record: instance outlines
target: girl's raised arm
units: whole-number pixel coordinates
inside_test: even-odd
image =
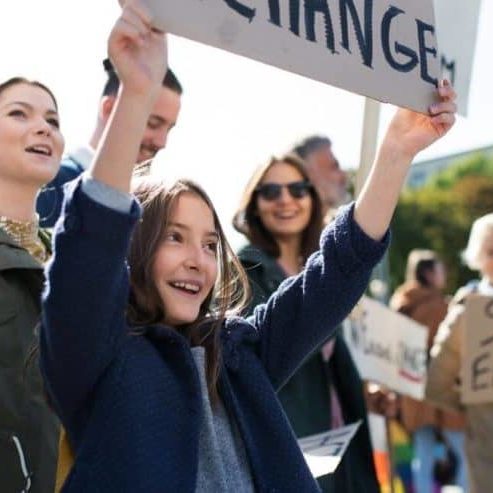
[[[53,404],[66,425],[109,366],[116,351],[125,335],[125,313],[128,301],[128,270],[126,259],[132,229],[139,216],[139,209],[128,194],[131,175],[138,153],[139,145],[150,111],[161,85],[166,67],[166,48],[164,34],[152,30],[147,13],[138,0],[127,0],[109,38],[109,54],[121,80],[121,88],[111,117],[89,173],[93,180],[87,180],[80,185],[76,182],[66,189],[64,213],[55,228],[54,253],[46,273],[47,285],[43,298],[43,311],[40,341],[42,369]],[[112,196],[125,204],[124,210],[109,207],[104,200],[94,200],[94,194],[106,199]]]
[[[307,356],[318,347],[331,333],[336,325],[344,319],[363,293],[369,281],[371,270],[383,254],[388,244],[389,236],[387,232],[408,168],[414,156],[449,131],[455,120],[455,92],[445,81],[439,88],[440,101],[430,109],[430,115],[424,115],[400,108],[392,121],[380,149],[376,162],[354,207],[346,208],[322,234],[320,244],[320,251],[311,256],[301,274],[285,281],[266,303],[257,307],[251,319],[260,337],[260,355],[276,389],[283,384]]]
[[[427,147],[447,133],[454,124],[456,107],[454,101],[456,96],[454,91],[447,81],[442,81],[438,89],[439,102],[431,106],[429,116],[404,109],[399,109],[391,122],[381,146],[375,163],[359,197],[356,202],[355,213],[355,220],[363,230],[372,238],[378,240],[382,238],[389,226],[403,184],[410,164],[416,154]]]
[[[132,173],[147,120],[159,91],[166,71],[167,55],[165,35],[152,28],[150,15],[140,0],[127,0],[124,5],[121,17],[117,21],[109,37],[108,46],[109,55],[121,82],[120,91],[112,114],[90,170],[90,175],[97,180],[120,191],[129,192]]]

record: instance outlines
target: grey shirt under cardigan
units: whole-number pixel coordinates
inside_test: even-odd
[[[216,493],[220,492],[251,493],[255,491],[243,443],[235,422],[227,413],[221,400],[213,408],[210,401],[207,386],[205,368],[205,351],[203,347],[193,347],[192,352],[199,374],[201,386],[203,419],[199,437],[199,447],[197,485],[196,489],[197,493]]]

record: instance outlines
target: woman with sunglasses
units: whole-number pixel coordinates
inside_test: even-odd
[[[250,243],[239,251],[238,255],[248,276],[253,296],[247,309],[247,314],[251,314],[256,306],[267,301],[271,295],[287,277],[300,273],[307,259],[318,247],[318,240],[323,226],[322,203],[307,175],[304,162],[294,155],[288,155],[280,159],[273,159],[254,174],[245,190],[240,207],[234,218],[234,227],[246,236]],[[371,445],[366,417],[367,413],[361,380],[343,338],[338,335],[318,350],[300,367],[277,394],[297,437],[309,436],[361,420],[363,423],[334,474],[317,478],[323,492],[343,491],[349,493],[364,491],[368,493],[379,493],[379,487],[373,463]]]
[[[0,492],[31,491],[35,493],[52,493],[54,488],[59,427],[58,421],[46,402],[42,380],[37,363],[28,364],[30,353],[36,338],[36,330],[40,317],[40,299],[44,281],[43,265],[50,253],[50,238],[40,229],[35,207],[36,197],[42,186],[51,181],[58,171],[64,143],[60,130],[57,104],[51,91],[41,83],[15,77],[0,84],[0,385]]]
[[[251,244],[240,251],[239,256],[244,263],[248,263],[251,255],[257,256],[262,254],[262,261],[269,273],[269,280],[250,277],[253,293],[252,306],[264,302],[282,280],[289,276],[299,273],[309,255],[317,249],[319,236],[323,226],[323,220],[320,200],[308,177],[301,160],[293,155],[288,155],[280,159],[274,158],[265,166],[257,170],[251,179],[244,193],[239,210],[236,214],[233,223],[235,228],[246,236]],[[252,270],[248,276],[255,276]]]

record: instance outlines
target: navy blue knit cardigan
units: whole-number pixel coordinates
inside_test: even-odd
[[[64,486],[64,492],[195,493],[199,429],[201,425],[200,382],[188,343],[176,330],[163,326],[149,326],[138,336],[130,334],[125,315],[128,293],[128,267],[125,260],[134,223],[140,218],[140,208],[135,202],[129,214],[122,214],[91,200],[76,181],[68,187],[63,217],[56,227],[53,257],[48,267],[41,332],[41,366],[51,400],[65,427],[76,454],[75,464]],[[256,489],[260,493],[298,493],[318,491],[275,393],[308,355],[325,340],[336,325],[345,317],[364,291],[372,268],[381,257],[388,243],[388,235],[379,243],[365,235],[353,220],[353,207],[349,205],[321,235],[320,250],[310,258],[303,273],[285,281],[267,303],[258,307],[250,319],[233,318],[226,320],[221,333],[223,360],[219,384],[220,394],[226,408],[236,421],[246,449]]]

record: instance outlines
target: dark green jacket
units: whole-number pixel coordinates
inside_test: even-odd
[[[318,351],[307,359],[294,375],[280,391],[278,396],[297,436],[302,437],[326,431],[331,428],[330,394],[329,389],[332,384],[336,388],[341,403],[345,423],[349,424],[362,419],[363,424],[352,441],[335,473],[319,478],[319,484],[324,492],[365,493],[378,493],[379,489],[374,466],[367,420],[367,412],[363,394],[361,379],[342,336],[337,334],[333,354],[326,364]],[[274,258],[251,246],[246,246],[240,250],[239,257],[248,275],[252,291],[252,300],[246,313],[251,313],[256,305],[264,303],[286,277]]]
[[[53,493],[55,480],[59,429],[58,421],[47,405],[42,380],[36,360],[26,366],[30,351],[36,339],[35,330],[39,320],[40,310],[40,296],[43,285],[43,271],[41,265],[36,262],[26,250],[19,246],[0,228],[0,493],[18,493],[26,490],[36,493]]]

